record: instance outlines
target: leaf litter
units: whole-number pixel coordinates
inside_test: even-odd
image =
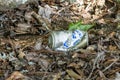
[[[1,4],[0,7],[0,62],[0,80],[57,80],[119,80],[120,78],[120,27],[119,29],[120,21],[120,9],[119,11],[120,5],[118,0],[80,0],[82,1],[76,0],[66,0],[68,1],[63,0],[57,1],[59,0],[32,0],[23,4],[8,9],[5,7],[4,9]],[[66,52],[52,51],[48,46],[48,40],[49,32],[56,30],[60,30],[77,29],[75,28],[82,29],[88,31],[89,37],[89,44],[87,47],[78,49],[74,51]]]

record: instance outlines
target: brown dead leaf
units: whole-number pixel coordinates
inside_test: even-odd
[[[5,80],[28,80],[28,78],[19,72],[17,71],[16,71],[12,73],[10,77]]]
[[[54,76],[53,80],[59,80],[60,76],[60,73],[59,73],[55,75]]]
[[[18,57],[21,59],[23,59],[25,56],[25,54],[22,50],[21,48],[18,52],[19,53]]]
[[[26,59],[29,61],[31,61],[38,62],[39,58],[38,54],[37,54],[34,52],[29,52],[29,53],[25,55]]]
[[[74,53],[72,56],[72,58],[76,58],[80,56],[79,55],[78,53]]]
[[[69,8],[73,11],[77,11],[78,10],[77,5],[74,5]]]
[[[106,80],[106,78],[103,72],[99,70],[99,74],[102,79],[105,80]]]
[[[97,15],[92,15],[93,20],[95,20],[99,18],[99,16]]]
[[[103,30],[100,30],[99,29],[98,34],[103,35],[104,33],[104,31]]]
[[[116,32],[111,32],[109,35],[110,38],[114,38],[112,37],[115,36]]]
[[[104,19],[101,19],[97,21],[102,24],[106,24],[106,23]]]
[[[0,70],[0,77],[3,76],[4,76],[4,71],[2,70]]]
[[[34,47],[35,50],[39,50],[42,49],[42,39],[40,38],[36,40]]]
[[[48,67],[50,63],[50,60],[46,59],[42,59],[41,57],[41,60],[40,58],[38,63],[42,68],[42,69],[46,70]]]
[[[78,62],[80,63],[75,63],[75,62],[68,65],[68,67],[73,67],[77,69],[84,66],[84,62],[82,61]]]
[[[105,4],[105,0],[97,0],[96,3],[97,1],[97,5],[103,7]]]
[[[74,67],[79,68],[79,67],[76,63],[72,63],[67,66],[72,67]]]
[[[106,66],[118,61],[118,59],[114,58],[108,58],[104,64]]]
[[[26,12],[24,16],[26,21],[29,23],[34,20],[33,19],[33,18],[31,14],[33,12]]]
[[[14,44],[14,48],[17,49],[21,48],[21,44],[18,42],[17,41],[13,42]]]
[[[109,48],[110,51],[115,51],[117,48],[117,46],[114,46],[110,45]]]
[[[114,58],[116,59],[112,58],[114,59],[109,59],[108,61],[109,63],[117,61],[119,59]]]
[[[86,19],[91,19],[91,17],[92,17],[90,13],[84,10],[81,12],[81,16]]]
[[[28,30],[29,32],[31,27],[33,27],[29,24],[23,23],[19,23],[18,22],[17,27],[15,30],[16,32],[21,33],[26,33]]]

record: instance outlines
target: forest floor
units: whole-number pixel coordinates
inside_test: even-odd
[[[61,1],[47,0],[43,0],[41,1],[37,1],[27,2],[16,7],[17,8],[0,7],[0,80],[120,80],[120,3],[114,0],[80,0],[82,1],[77,0],[74,2]],[[77,50],[73,51],[65,52],[55,51],[48,47],[48,37],[50,32],[49,30],[53,31],[58,30],[68,30],[69,24],[74,23],[79,21],[82,21],[83,24],[95,24],[94,27],[88,30],[89,40],[89,44],[85,48],[81,48]]]

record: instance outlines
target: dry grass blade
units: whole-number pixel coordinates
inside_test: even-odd
[[[81,79],[81,76],[76,73],[72,70],[66,70],[69,75],[74,78],[78,80],[79,79]]]

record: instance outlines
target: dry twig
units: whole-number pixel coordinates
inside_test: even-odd
[[[50,27],[51,29],[51,26],[48,20],[45,19],[41,17],[41,16],[34,12],[31,13],[31,14],[38,22],[39,23],[49,31],[51,31]]]

